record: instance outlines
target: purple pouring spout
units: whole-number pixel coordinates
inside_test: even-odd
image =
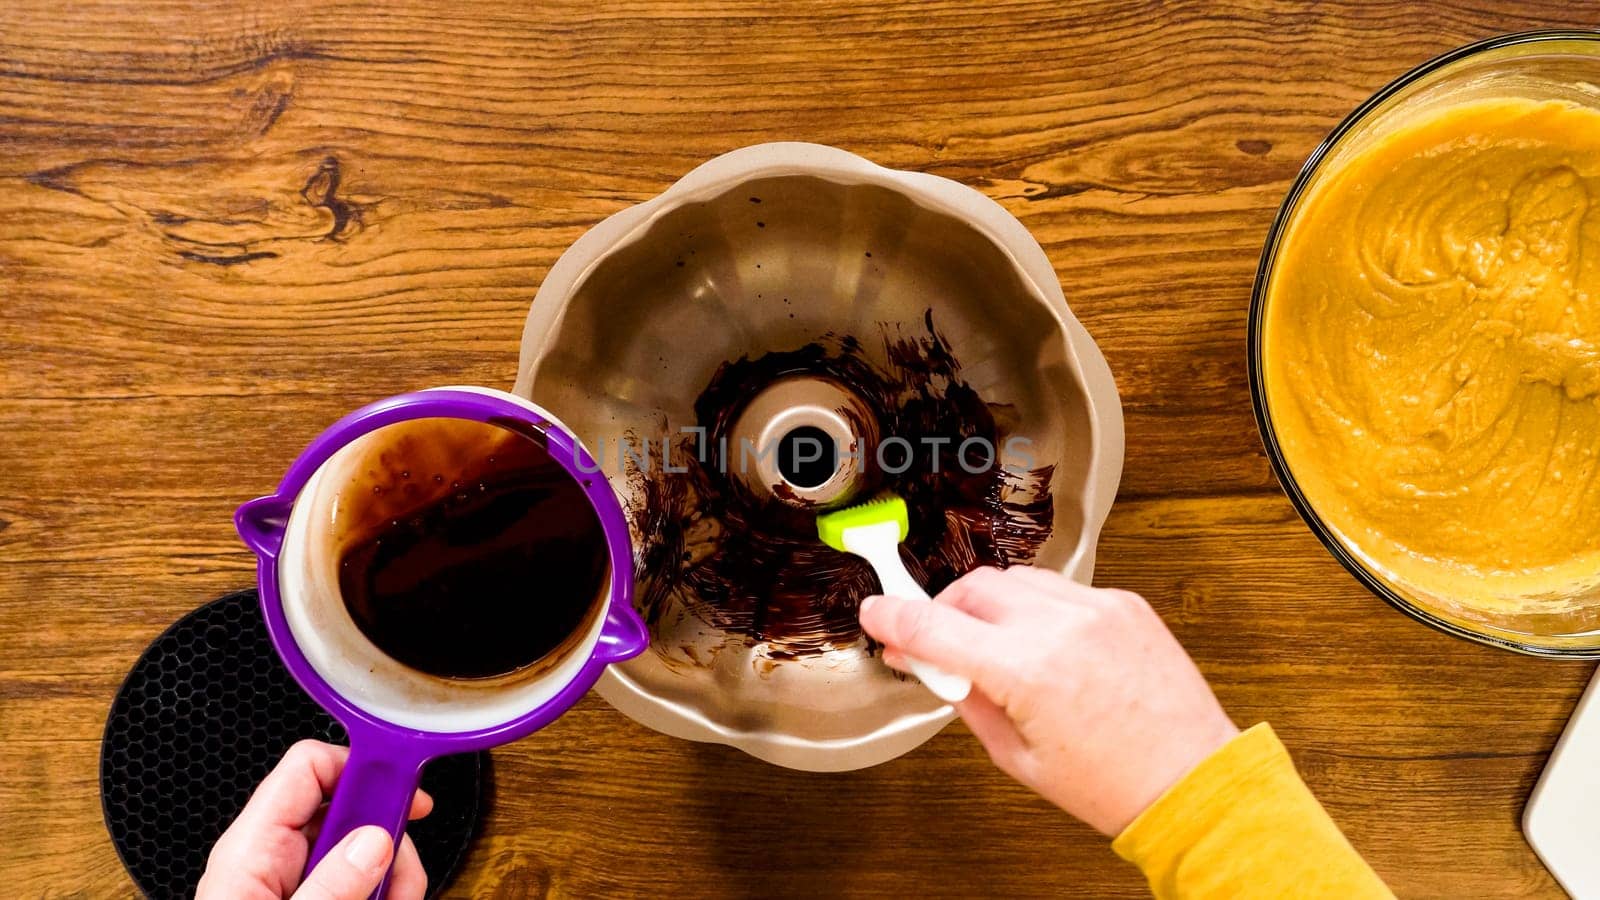
[[[277,556],[285,533],[292,502],[273,495],[252,500],[240,506],[235,513],[236,528],[245,544],[257,555]]]
[[[307,864],[307,873],[351,831],[369,824],[384,828],[399,846],[423,766],[437,756],[483,750],[525,736],[554,721],[591,689],[607,665],[636,657],[648,647],[650,635],[633,605],[633,550],[626,518],[608,481],[592,476],[600,467],[577,439],[546,411],[516,396],[480,387],[430,389],[377,401],[346,416],[315,438],[292,464],[274,493],[242,504],[234,516],[239,535],[257,557],[261,604],[271,642],[297,683],[348,731],[351,751]],[[612,573],[602,623],[577,651],[509,698],[494,691],[473,692],[489,699],[487,707],[436,714],[374,699],[383,693],[372,681],[379,668],[352,667],[340,654],[328,652],[306,622],[326,622],[285,606],[311,602],[303,542],[309,532],[295,517],[296,506],[313,477],[340,449],[375,430],[398,422],[430,418],[463,419],[540,433],[551,455],[578,481],[600,522]],[[331,617],[348,617],[341,603]],[[385,895],[388,877],[373,897]],[[368,641],[366,651],[380,653]]]
[[[604,656],[607,663],[623,662],[642,654],[649,647],[649,634],[641,618],[631,607],[621,610],[614,608],[608,611],[598,644],[598,652]]]

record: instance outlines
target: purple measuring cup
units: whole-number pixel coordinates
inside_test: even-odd
[[[295,680],[348,731],[351,753],[306,866],[308,873],[348,832],[365,825],[381,825],[399,842],[424,763],[441,755],[482,750],[526,735],[557,719],[592,687],[606,665],[639,655],[648,645],[648,635],[632,604],[633,575],[631,539],[620,504],[595,461],[576,438],[548,412],[514,395],[473,386],[429,389],[377,401],[344,417],[312,441],[291,466],[274,493],[240,506],[234,519],[242,539],[257,554],[260,597],[270,639]],[[361,635],[338,596],[337,551],[327,539],[340,481],[359,456],[358,442],[387,425],[430,418],[471,420],[541,434],[552,457],[581,484],[601,523],[610,565],[610,582],[582,639],[531,677],[456,683],[415,672],[385,655]],[[387,877],[374,896],[386,894]]]

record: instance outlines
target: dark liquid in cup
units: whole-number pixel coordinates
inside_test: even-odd
[[[402,425],[390,444],[387,428],[374,436],[384,438],[384,449],[348,497],[363,507],[345,534],[339,572],[344,603],[361,631],[385,654],[419,671],[447,678],[478,679],[512,674],[551,656],[588,629],[600,604],[609,561],[602,527],[578,480],[550,455],[543,441],[493,426],[437,419]]]

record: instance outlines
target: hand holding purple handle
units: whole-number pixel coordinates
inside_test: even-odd
[[[309,855],[305,869],[308,874],[349,832],[368,825],[376,825],[388,831],[396,847],[403,838],[409,812],[426,760],[415,756],[413,748],[372,735],[351,731],[349,756],[320,831]],[[387,874],[373,896],[381,898],[387,894],[388,878]]]
[[[510,394],[479,388],[438,388],[388,398],[356,410],[319,435],[293,463],[274,494],[245,503],[234,516],[240,535],[257,555],[261,602],[270,638],[289,671],[306,692],[347,729],[352,751],[307,864],[307,872],[347,834],[364,825],[382,826],[399,843],[424,764],[437,756],[481,750],[522,737],[554,721],[594,685],[606,665],[632,658],[647,649],[649,636],[633,606],[632,548],[626,519],[607,480],[592,475],[600,466],[556,419],[532,404]],[[582,485],[601,522],[610,559],[611,584],[598,634],[577,652],[586,654],[579,666],[556,669],[544,678],[562,677],[542,701],[491,724],[458,731],[418,729],[385,720],[331,685],[329,674],[349,685],[351,672],[330,673],[325,658],[320,671],[296,639],[285,611],[286,598],[307,594],[302,585],[284,582],[305,577],[301,571],[279,571],[286,542],[304,538],[305,530],[291,528],[292,510],[312,476],[341,448],[372,431],[397,422],[428,418],[451,418],[485,422],[516,422],[543,433],[550,453]],[[384,896],[387,879],[374,896]]]

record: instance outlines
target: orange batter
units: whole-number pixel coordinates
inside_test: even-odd
[[[1564,102],[1489,98],[1450,105],[1338,159],[1299,206],[1281,249],[1264,322],[1265,394],[1285,460],[1308,499],[1329,526],[1388,578],[1414,592],[1483,612],[1555,612],[1577,605],[1600,586],[1600,156],[1600,111]]]

